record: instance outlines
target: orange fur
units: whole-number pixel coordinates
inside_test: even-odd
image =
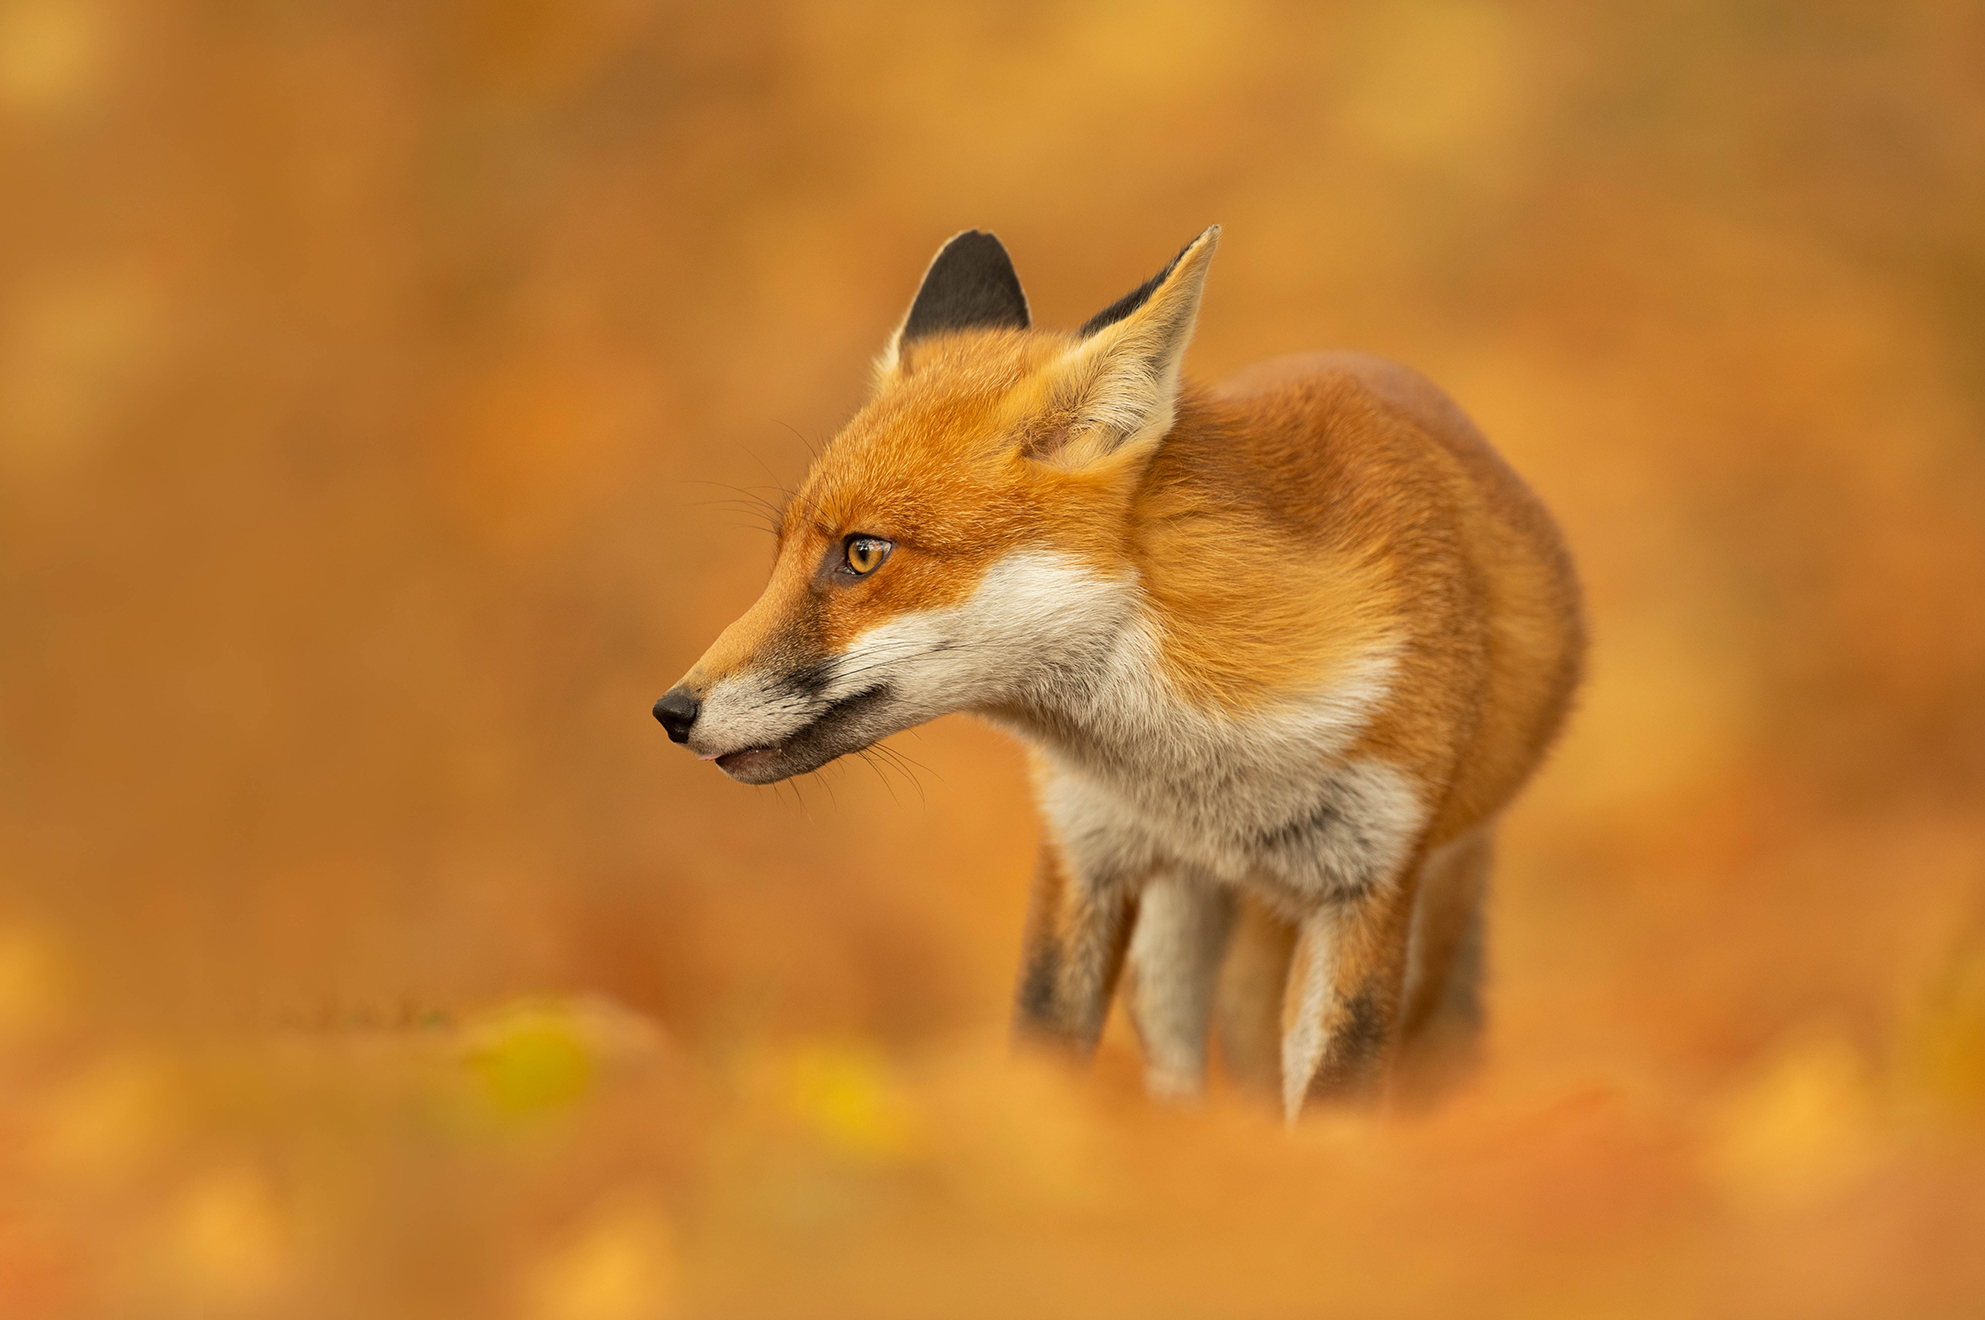
[[[1474,1008],[1466,966],[1479,965],[1479,909],[1493,820],[1534,768],[1566,715],[1584,647],[1571,565],[1546,511],[1454,405],[1416,374],[1358,354],[1311,354],[1260,365],[1208,390],[1179,385],[1178,370],[1218,231],[1211,230],[1183,252],[1138,307],[1081,337],[1012,325],[948,330],[890,344],[873,395],[815,467],[785,513],[774,575],[760,601],[719,638],[677,690],[699,700],[730,679],[825,669],[886,625],[992,610],[982,593],[996,567],[1046,564],[1072,581],[1129,584],[1137,625],[1157,647],[1145,701],[1245,747],[1247,729],[1307,718],[1320,693],[1379,691],[1346,745],[1292,769],[1332,791],[1392,794],[1373,828],[1411,831],[1369,855],[1397,858],[1329,899],[1270,883],[1240,921],[1252,1007],[1226,1010],[1226,1033],[1258,1058],[1264,979],[1284,979],[1285,1066],[1310,1070],[1322,1091],[1368,1091],[1386,1075],[1404,1036],[1432,1038]],[[1139,880],[1075,866],[1071,839],[1049,831],[1030,924],[1021,997],[1022,1023],[1082,1045],[1094,1042],[1137,910]],[[1096,726],[1027,690],[959,699],[1037,742],[1044,795],[1086,761],[1131,753],[1093,746]],[[844,539],[859,534],[894,543],[885,568],[856,582],[831,573]],[[1328,829],[1330,807],[1295,828]],[[1355,830],[1336,845],[1356,854]]]

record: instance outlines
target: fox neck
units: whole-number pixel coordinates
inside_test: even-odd
[[[1083,584],[1094,594],[1121,594],[1121,614],[1110,627],[1095,630],[1074,647],[1063,645],[1015,690],[981,709],[982,714],[1060,759],[1111,767],[1148,761],[1164,736],[1161,712],[1170,701],[1150,636],[1150,623],[1136,602],[1135,579],[1121,584],[1091,582]]]
[[[1131,568],[1111,578],[1060,554],[1038,553],[1025,556],[1026,573],[1042,596],[1063,602],[1054,619],[1026,646],[1027,661],[1012,684],[974,709],[1059,760],[1108,774],[1192,772],[1212,743],[1241,732],[1241,722],[1220,712],[1198,708],[1166,674],[1162,658],[1163,619],[1152,610],[1139,575]]]
[[[1016,681],[973,709],[1027,740],[1066,758],[1133,766],[1165,755],[1183,698],[1165,674],[1161,657],[1167,622],[1148,589],[1147,572],[1131,549],[1141,506],[1148,500],[1163,466],[1149,453],[1121,474],[1123,483],[1109,496],[1108,521],[1116,524],[1125,555],[1115,573],[1051,549],[1023,550],[1001,566],[1008,616],[1026,634],[1024,663],[1017,666]],[[1214,423],[1206,402],[1189,388],[1178,398],[1172,428],[1154,449],[1196,434]]]

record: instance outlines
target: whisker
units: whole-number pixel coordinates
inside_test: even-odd
[[[786,504],[790,503],[791,497],[784,487],[775,485],[770,487],[748,487],[710,480],[694,479],[683,479],[682,484],[703,485],[734,493],[746,507],[760,511],[770,519],[775,531],[783,518]],[[764,489],[776,490],[781,495],[782,501],[776,503],[757,492]]]
[[[784,484],[780,483],[776,474],[757,452],[748,446],[744,446],[746,452],[765,472],[772,482],[772,488],[781,492],[785,503],[790,503],[792,499],[792,493]]]
[[[940,648],[911,651],[907,654],[872,656],[872,662],[859,668],[833,674],[833,681],[843,681],[886,666],[904,663],[916,659],[933,657],[963,650],[1010,646],[1010,643],[998,642],[978,643],[952,643]],[[914,643],[903,643],[906,648],[918,645]]]
[[[927,811],[928,800],[923,787],[913,770],[909,769],[903,763],[905,759],[893,749],[878,744],[870,750],[885,758],[885,763],[898,770],[917,791],[920,799],[920,803]]]
[[[895,748],[885,748],[889,755],[899,761],[931,774],[942,783],[949,784],[940,773],[923,763]],[[914,729],[907,732],[915,733]]]
[[[857,754],[889,792],[893,802],[900,806],[900,802],[893,787],[877,764],[873,748],[859,750]]]
[[[832,784],[824,772],[826,766],[808,773],[808,778],[817,779],[824,789],[829,793],[830,803],[834,810],[838,815],[838,800],[833,790]]]
[[[791,424],[779,419],[773,419],[775,423],[788,431],[805,445],[816,464],[821,456],[821,451],[811,439]]]

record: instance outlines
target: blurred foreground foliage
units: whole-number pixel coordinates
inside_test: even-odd
[[[1115,1040],[1093,1076],[1008,1051],[988,1032],[898,1051],[851,1039],[761,1040],[721,1061],[687,1055],[651,1021],[600,997],[519,1000],[455,1021],[298,1029],[245,1041],[136,1045],[48,1025],[24,1029],[16,1002],[4,1054],[10,1150],[0,1278],[16,1314],[214,1315],[479,1314],[608,1320],[693,1315],[1296,1314],[1319,1302],[1357,1314],[1416,1315],[1443,1308],[1465,1286],[1473,1315],[1865,1314],[1964,1315],[1985,1282],[1974,1246],[1985,1223],[1985,1097],[1977,1083],[1985,1000],[1973,942],[1881,1059],[1836,1030],[1799,1028],[1724,1085],[1656,1088],[1601,1073],[1549,1083],[1503,1075],[1418,1118],[1323,1114],[1288,1132],[1261,1098],[1219,1090],[1204,1108],[1173,1112],[1143,1102],[1129,1043]]]

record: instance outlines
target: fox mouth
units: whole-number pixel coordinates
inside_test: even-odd
[[[752,777],[753,771],[767,768],[783,754],[783,744],[742,749],[712,758],[719,767],[734,777]]]
[[[896,730],[877,717],[892,695],[886,683],[833,702],[811,721],[780,743],[742,748],[715,757],[716,765],[732,778],[747,784],[768,784],[818,769],[842,755],[862,750]]]

